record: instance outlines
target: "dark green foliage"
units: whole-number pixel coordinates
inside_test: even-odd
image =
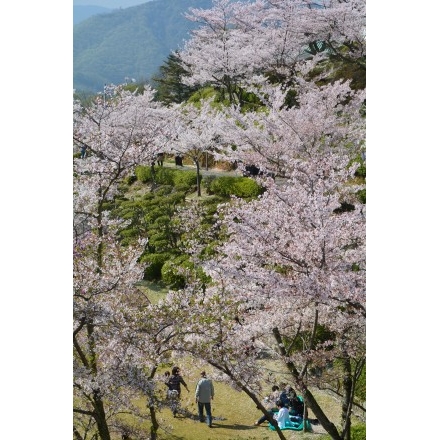
[[[291,346],[292,353],[296,351],[300,351],[304,350],[304,344],[309,344],[312,336],[310,332],[300,332],[300,334],[294,336],[296,337],[289,339],[287,336],[286,339],[288,340],[286,346]],[[314,343],[316,347],[316,345],[327,341],[331,341],[335,339],[335,335],[324,326],[319,324],[318,324],[315,336]],[[333,347],[330,344],[326,349],[330,351]]]
[[[162,167],[156,167],[154,168],[155,172],[155,180],[156,184],[174,186],[174,182],[176,170],[173,170]]]
[[[355,173],[355,176],[360,177],[365,179],[366,177],[366,166],[365,162],[361,164],[360,165],[357,169]]]
[[[355,208],[356,207],[352,204],[343,201],[340,206],[340,207],[335,209],[333,212],[337,214],[341,214],[341,213],[353,211]]]
[[[171,288],[176,290],[184,288],[186,278],[185,274],[189,269],[193,269],[194,265],[189,261],[189,257],[186,255],[180,255],[180,256],[170,259],[163,264],[161,271],[162,281]]]
[[[159,71],[160,73],[152,79],[152,85],[157,91],[156,96],[156,100],[160,101],[168,105],[172,103],[180,103],[186,101],[196,90],[196,88],[188,86],[182,83],[182,78],[188,76],[188,72],[183,65],[178,57],[174,54],[170,54],[165,62],[160,66]]]
[[[161,275],[162,273],[162,281],[172,289],[177,290],[185,287],[189,279],[198,279],[203,284],[209,283],[210,279],[203,271],[202,267],[196,267],[192,261],[191,262],[188,255],[180,255],[165,262],[162,268]]]
[[[149,263],[144,273],[144,279],[150,281],[157,281],[161,280],[161,273],[162,267],[166,261],[172,257],[172,253],[163,252],[165,253],[148,253],[141,257],[140,262],[143,263]]]
[[[214,194],[219,196],[228,197],[232,195],[243,198],[254,198],[263,193],[264,189],[258,185],[256,181],[250,178],[244,177],[239,177],[221,176],[223,177],[218,177],[211,181],[207,187],[208,194]]]
[[[211,181],[211,182],[207,188],[208,194],[213,194],[225,197],[225,196],[229,196],[232,194],[235,181],[236,178],[227,176],[221,176],[223,177],[218,177]]]
[[[363,204],[366,204],[366,188],[359,190],[356,194],[357,196],[359,201]]]
[[[138,180],[144,183],[151,183],[153,182],[159,185],[167,185],[176,187],[176,190],[186,191],[195,187],[197,182],[197,173],[194,171],[180,170],[176,170],[163,167],[159,167],[155,166],[154,169],[150,166],[141,165],[136,167],[135,173]]]
[[[135,182],[137,181],[137,176],[135,175],[131,175],[127,176],[124,180],[124,184],[125,183],[130,186],[131,185]]]

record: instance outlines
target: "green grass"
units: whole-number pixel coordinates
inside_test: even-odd
[[[204,368],[212,378],[213,369],[209,366],[193,359],[176,358],[173,363],[179,366],[190,391],[188,393],[183,387],[181,400],[182,412],[175,419],[168,407],[157,414],[160,427],[157,437],[161,440],[273,440],[278,439],[276,432],[269,430],[267,423],[257,426],[252,425],[262,414],[246,394],[233,389],[229,385],[214,380],[215,394],[212,406],[213,422],[213,427],[209,428],[205,423],[200,423],[197,419],[197,408],[194,397],[195,390],[200,372]],[[341,410],[340,406],[334,398],[319,390],[311,389],[317,400],[331,421],[337,426]],[[311,440],[324,440],[329,439],[321,425],[312,425],[313,432],[283,431],[286,439]],[[288,372],[280,370],[280,365],[270,360],[265,359],[260,361],[266,369],[269,376],[277,381],[285,381],[290,384]],[[172,364],[163,367],[156,373],[161,376],[165,370],[171,370]],[[267,383],[262,397],[270,392],[271,384]],[[145,422],[144,426],[145,432],[149,431],[149,423]],[[142,398],[139,403],[145,410],[145,402]],[[353,440],[365,440],[362,436],[353,437]],[[315,418],[314,414],[309,409],[309,418]],[[353,424],[359,423],[354,417]]]
[[[182,369],[182,374],[190,389],[189,393],[183,388],[181,403],[184,414],[174,418],[170,409],[166,408],[157,415],[161,427],[158,433],[159,440],[265,440],[278,439],[276,432],[268,430],[267,423],[254,427],[254,422],[262,415],[253,402],[245,393],[233,389],[227,384],[214,381],[215,391],[215,397],[212,405],[213,427],[209,428],[205,423],[200,423],[197,419],[197,409],[194,397],[195,390],[200,371],[204,368],[210,376],[214,372],[208,365],[200,364],[198,360],[179,358],[174,361]],[[324,410],[327,416],[335,425],[339,426],[341,409],[340,405],[331,395],[316,389],[312,389],[316,399]],[[267,377],[278,382],[292,383],[289,374],[280,364],[269,359],[262,359],[261,362],[267,373]],[[283,431],[286,439],[311,440],[326,440],[330,438],[320,425],[312,425],[313,432],[309,433],[294,431]],[[136,285],[155,303],[165,296],[168,289],[162,285],[146,281],[141,281]],[[364,440],[362,433],[362,427],[353,427],[353,440]],[[271,384],[268,380],[262,397],[270,393]],[[165,370],[171,370],[172,365],[161,368],[156,374],[162,375]],[[150,427],[147,421],[144,426],[147,433]],[[353,426],[360,423],[353,416]],[[309,418],[315,418],[314,414],[309,409]]]
[[[159,300],[165,297],[169,290],[169,288],[165,286],[160,283],[156,283],[148,281],[143,280],[136,283],[136,287],[144,293],[149,299],[153,304],[157,304]]]

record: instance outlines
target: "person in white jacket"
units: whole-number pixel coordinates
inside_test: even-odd
[[[290,423],[289,412],[288,408],[284,406],[283,402],[281,400],[277,401],[277,406],[279,409],[278,413],[274,414],[273,416],[274,418],[277,422],[280,429],[282,429],[286,428],[286,422]]]
[[[212,419],[211,402],[214,397],[214,387],[211,379],[207,378],[205,371],[201,371],[201,378],[198,383],[196,388],[195,397],[196,401],[198,405],[198,413],[200,422],[203,422],[203,414],[205,408],[207,417],[206,421],[209,427],[212,427]]]

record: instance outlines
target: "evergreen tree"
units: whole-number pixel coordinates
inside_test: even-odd
[[[157,90],[156,99],[166,104],[185,102],[199,87],[189,86],[182,83],[182,77],[188,76],[188,72],[185,68],[183,63],[175,53],[171,53],[163,65],[159,69],[159,74],[152,78],[153,86]]]

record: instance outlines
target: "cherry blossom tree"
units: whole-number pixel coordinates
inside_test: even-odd
[[[214,345],[221,328],[227,328],[226,322],[234,327],[222,361],[203,354],[203,350],[197,352],[229,377],[234,384],[244,390],[245,367],[238,375],[224,360],[232,361],[235,369],[240,362],[238,353],[246,352],[250,341],[266,344],[272,352],[290,371],[296,386],[304,396],[306,403],[334,439],[349,439],[356,382],[365,365],[365,207],[359,203],[356,194],[363,187],[352,183],[357,164],[352,162],[365,138],[364,93],[352,90],[347,83],[338,82],[320,87],[298,77],[297,106],[286,106],[286,90],[262,83],[255,90],[267,107],[257,112],[242,112],[239,107],[224,108],[224,119],[216,119],[223,143],[230,146],[222,151],[232,160],[239,160],[269,169],[274,167],[286,177],[282,184],[265,180],[266,192],[259,200],[248,203],[239,200],[221,213],[221,226],[228,231],[229,239],[219,250],[219,257],[204,265],[207,273],[220,286],[228,285],[228,290],[217,286],[217,297],[223,296],[235,306],[234,314],[220,315],[224,320],[216,328],[217,333],[209,341]],[[318,404],[309,387],[333,381],[344,383],[340,393],[343,425],[340,432]],[[254,399],[258,394],[258,371],[254,369],[255,384],[245,386],[249,396]],[[267,338],[269,334],[273,337],[274,350]]]
[[[348,160],[329,153],[321,158],[319,163],[298,162],[288,181],[283,184],[271,183],[260,200],[249,202],[239,201],[221,211],[222,223],[230,238],[220,247],[218,257],[204,263],[205,270],[214,282],[208,287],[187,286],[186,295],[190,304],[184,325],[192,329],[187,333],[185,350],[213,365],[220,373],[219,378],[226,376],[230,384],[245,392],[264,413],[259,397],[265,375],[257,356],[263,351],[286,367],[306,403],[334,440],[349,439],[356,381],[365,365],[365,207],[356,202],[356,187],[347,184],[356,166],[348,167]],[[343,423],[340,431],[324,412],[311,391],[312,386],[327,386],[336,379],[342,383],[341,402]],[[341,200],[351,200],[354,209],[346,211],[341,210]]]
[[[170,134],[170,140],[167,144],[168,150],[181,155],[190,157],[196,166],[197,178],[197,193],[200,198],[201,194],[201,183],[200,165],[204,156],[209,153],[212,153],[218,142],[218,135],[217,130],[219,115],[212,106],[212,100],[202,100],[200,105],[190,103],[173,106],[169,110],[174,113],[172,118],[173,122]]]
[[[298,77],[295,98],[296,104],[292,106],[286,105],[287,97],[290,90],[281,85],[275,86],[262,82],[259,87],[250,88],[264,102],[264,107],[256,111],[243,111],[239,106],[223,108],[221,126],[218,130],[223,148],[218,151],[230,160],[243,164],[254,164],[262,170],[269,170],[286,177],[296,165],[297,160],[309,160],[324,151],[330,150],[336,153],[344,154],[353,159],[358,156],[365,143],[365,118],[364,113],[365,91],[352,91],[349,83],[340,81],[324,86],[319,86]]]
[[[74,107],[74,146],[87,148],[89,155],[74,162],[74,369],[76,437],[93,421],[102,439],[109,440],[112,422],[120,411],[129,411],[141,420],[148,416],[132,406],[134,396],[145,395],[152,424],[151,438],[155,438],[159,423],[155,414],[161,403],[154,376],[158,364],[172,353],[189,354],[197,361],[206,361],[218,370],[218,378],[245,392],[274,423],[259,401],[265,375],[258,357],[264,351],[287,370],[305,402],[334,440],[349,440],[356,383],[365,366],[365,210],[356,193],[364,187],[353,182],[357,158],[365,143],[365,92],[353,90],[349,82],[333,79],[329,60],[358,63],[363,69],[365,53],[365,4],[360,0],[257,0],[250,2],[215,0],[210,10],[192,9],[187,17],[202,24],[177,57],[188,68],[187,85],[213,85],[223,91],[231,106],[214,108],[210,101],[164,107],[154,102],[150,88],[141,95],[116,89],[89,108]],[[203,267],[207,278],[192,277],[186,288],[170,294],[155,307],[133,286],[143,272],[137,261],[144,243],[122,246],[115,237],[122,224],[107,213],[123,179],[139,164],[150,163],[161,150],[189,155],[196,164],[200,196],[199,166],[202,155],[208,151],[220,159],[255,165],[283,176],[283,181],[260,180],[267,190],[256,200],[248,202],[236,199],[220,208],[214,237],[225,241],[206,254],[206,238],[191,233],[201,221],[198,207],[180,213],[187,221],[185,243],[194,262]],[[324,412],[312,392],[313,386],[327,387],[339,382],[343,385],[334,392],[341,400],[342,423],[337,426]],[[258,97],[261,106],[252,111],[242,106],[250,93]],[[276,427],[279,438],[284,439],[283,432]]]
[[[356,63],[365,70],[365,0],[349,0],[345,1],[329,0],[258,0],[251,2],[234,2],[230,0],[214,0],[212,8],[204,10],[192,8],[186,16],[191,21],[200,23],[200,27],[192,32],[192,37],[178,55],[189,68],[191,76],[185,79],[186,84],[210,84],[225,90],[230,102],[243,104],[241,88],[255,80],[254,76],[264,73],[273,75],[277,80],[290,81],[296,76],[297,67],[307,58],[314,57],[316,62],[333,57],[345,62]]]
[[[109,209],[123,179],[133,173],[135,165],[153,160],[167,131],[167,110],[154,102],[152,90],[147,90],[141,95],[117,88],[87,109],[74,102],[74,146],[87,148],[89,155],[82,159],[74,159],[74,307],[73,311],[74,373],[74,434],[77,439],[84,438],[89,430],[96,431],[102,440],[110,440],[112,431],[128,429],[118,417],[119,413],[131,413],[138,423],[148,418],[152,424],[150,438],[155,438],[159,423],[155,412],[163,403],[155,378],[158,363],[169,359],[170,351],[169,342],[172,337],[169,313],[161,314],[136,287],[135,283],[142,279],[145,268],[137,262],[145,246],[145,240],[123,247],[117,237],[124,224],[119,220],[111,218]],[[134,399],[146,396],[149,415],[135,404]],[[136,438],[147,438],[140,429]]]

